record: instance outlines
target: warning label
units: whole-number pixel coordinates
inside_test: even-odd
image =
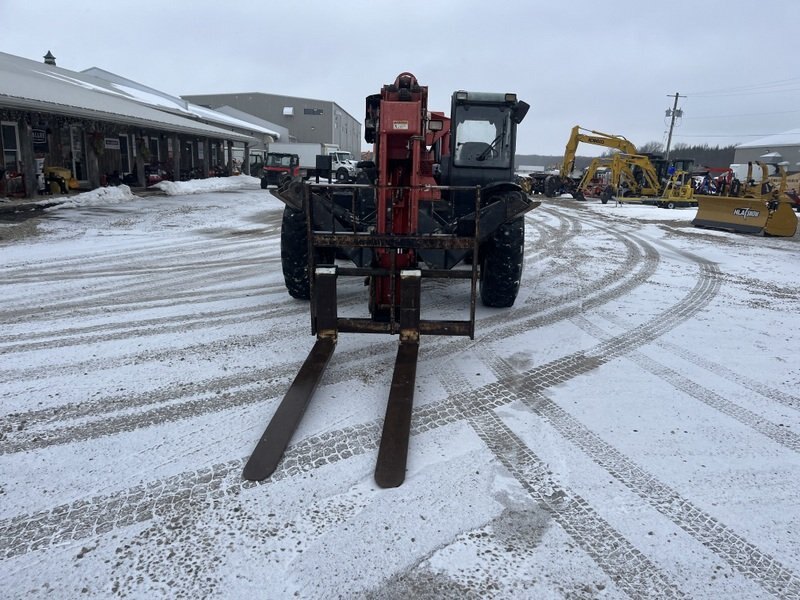
[[[409,128],[409,122],[406,120],[402,120],[398,121],[393,121],[393,129],[398,130],[408,130]]]

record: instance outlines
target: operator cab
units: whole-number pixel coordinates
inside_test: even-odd
[[[462,167],[497,168],[508,168],[512,159],[511,150],[510,110],[503,106],[462,105],[457,112],[454,122],[455,130],[454,166]]]
[[[529,108],[528,104],[518,100],[515,93],[489,93],[458,91],[452,95],[451,118],[450,157],[442,157],[440,168],[441,173],[440,180],[443,185],[458,186],[478,186],[485,187],[497,183],[514,181],[514,165],[516,138],[516,127],[524,118]],[[458,206],[469,201],[470,192],[456,192]],[[461,207],[457,212],[464,212],[467,207]]]
[[[509,180],[509,174],[513,171],[516,131],[516,125],[522,121],[529,107],[525,102],[517,101],[516,94],[482,93],[460,91],[453,93],[451,112],[451,168],[453,172],[449,183],[454,186],[459,184],[451,178],[475,180],[475,173],[464,173],[464,177],[454,174],[459,170],[499,170],[502,172],[486,173],[487,181],[498,180]]]

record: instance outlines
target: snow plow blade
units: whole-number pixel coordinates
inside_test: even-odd
[[[710,228],[743,233],[781,237],[793,237],[797,229],[797,218],[788,201],[730,197],[697,196],[698,210],[692,224],[697,227]]]

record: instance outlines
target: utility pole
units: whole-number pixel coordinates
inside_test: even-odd
[[[686,98],[686,96],[681,96],[677,91],[674,95],[674,100],[673,109],[666,109],[666,116],[671,117],[670,127],[665,152],[665,160],[668,164],[669,159],[672,136],[676,117],[682,117],[682,110],[677,109],[677,106],[679,98]],[[672,97],[670,94],[668,97]]]

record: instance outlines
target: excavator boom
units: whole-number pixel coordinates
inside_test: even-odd
[[[547,197],[554,197],[563,193],[570,193],[577,199],[583,199],[583,194],[580,187],[572,177],[579,144],[584,143],[603,147],[620,151],[620,153],[634,155],[638,153],[634,144],[624,136],[611,134],[589,129],[577,125],[572,128],[570,136],[566,145],[563,159],[558,175],[549,175],[544,182],[544,192]]]

